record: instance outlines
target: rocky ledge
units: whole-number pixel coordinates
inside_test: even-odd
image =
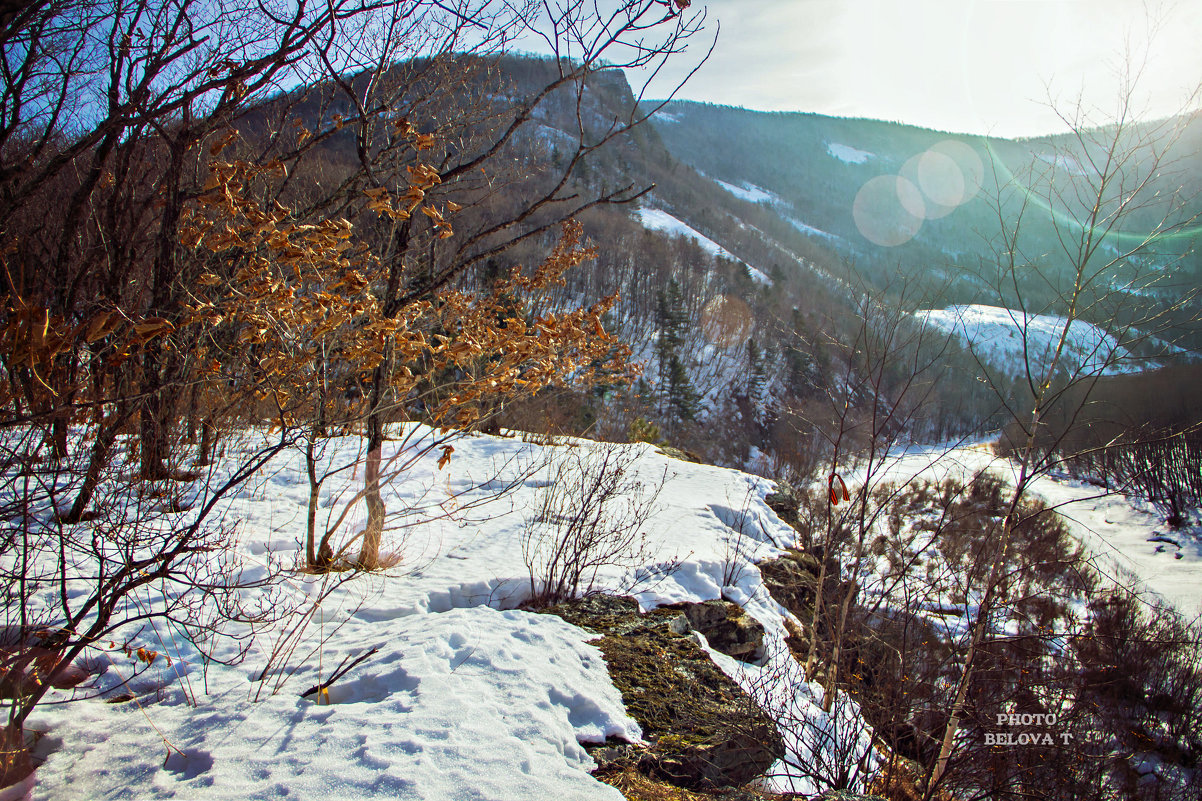
[[[642,727],[646,748],[612,742],[594,752],[602,771],[628,769],[632,763],[645,775],[690,789],[739,786],[766,772],[785,751],[776,727],[748,694],[718,668],[693,636],[693,620],[713,631],[725,632],[715,636],[744,657],[753,657],[762,646],[762,628],[756,642],[754,622],[735,605],[722,602],[672,605],[641,614],[633,598],[598,595],[572,601],[544,610],[603,636],[594,641],[604,655],[612,680],[621,693],[628,712]]]

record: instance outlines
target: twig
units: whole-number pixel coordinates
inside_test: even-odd
[[[327,681],[314,686],[308,689],[301,694],[301,698],[320,693],[325,690],[352,669],[379,651],[379,647],[374,647],[358,656],[348,664],[349,655],[345,658]]]

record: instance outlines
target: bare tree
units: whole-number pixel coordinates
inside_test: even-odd
[[[444,149],[434,162],[441,179],[432,196],[455,192],[458,205],[491,209],[476,227],[442,244],[436,220],[413,216],[394,218],[381,234],[384,243],[379,252],[383,270],[376,290],[386,317],[458,279],[470,268],[560,224],[564,220],[597,205],[634,201],[651,188],[628,185],[582,198],[570,179],[581,163],[646,120],[649,113],[633,102],[617,116],[597,119],[595,110],[587,108],[585,91],[601,69],[657,67],[698,32],[702,17],[688,16],[675,0],[627,0],[602,13],[589,4],[573,0],[543,7],[546,15],[531,22],[531,28],[557,56],[545,72],[519,100],[483,129],[461,131],[457,137],[441,136],[464,146]],[[494,207],[491,187],[476,176],[505,152],[524,125],[531,123],[536,112],[556,99],[566,104],[567,116],[574,121],[574,142],[561,167],[522,187],[523,201],[505,208]],[[389,391],[387,377],[398,366],[388,353],[369,382],[371,411],[367,424],[368,450],[365,477],[369,522],[359,562],[368,567],[374,562],[384,510],[379,493],[378,467],[387,416],[404,400]],[[362,145],[359,151],[365,188],[382,188]],[[376,69],[382,72],[386,63],[382,58]]]
[[[6,585],[16,588],[5,605],[4,683],[12,683],[0,785],[28,771],[22,728],[27,716],[78,656],[115,638],[147,663],[156,657],[131,631],[140,623],[176,626],[201,649],[224,632],[250,639],[258,627],[299,611],[274,595],[283,566],[274,564],[264,579],[243,578],[234,532],[217,517],[222,501],[279,453],[297,443],[316,409],[292,381],[329,366],[299,355],[300,338],[321,339],[312,321],[268,319],[276,301],[311,297],[344,280],[340,292],[367,304],[339,318],[344,330],[384,332],[368,360],[367,527],[359,564],[378,566],[384,424],[419,402],[440,421],[457,424],[471,396],[423,398],[408,379],[415,373],[463,365],[463,343],[495,354],[503,339],[498,301],[451,290],[474,264],[561,225],[582,208],[638,197],[634,186],[579,197],[568,180],[577,164],[646,119],[635,102],[610,121],[584,114],[586,89],[605,67],[652,67],[682,50],[704,19],[676,0],[629,0],[604,8],[577,0],[545,4],[465,0],[193,3],[188,0],[43,1],[0,8],[0,253],[2,276],[0,449]],[[586,331],[610,351],[599,305],[544,317],[527,334],[520,365],[499,359],[467,377],[514,386],[583,375],[602,354],[565,346]],[[524,186],[501,173],[519,133],[554,96],[577,114],[576,145],[562,172]],[[500,60],[521,35],[540,36],[557,57],[534,90],[501,99]],[[197,474],[182,467],[195,452],[179,435],[185,416],[227,420],[231,459],[190,490]],[[288,271],[307,259],[304,245],[324,252],[341,275],[298,277]],[[551,253],[560,272],[588,256],[576,234]],[[355,252],[341,250],[353,227],[344,217],[372,217]],[[267,440],[234,433],[266,418],[278,426]],[[555,278],[538,268],[509,277],[513,287]],[[461,234],[451,242],[449,217],[463,207]],[[132,477],[120,460],[139,463]],[[447,386],[464,388],[462,373]]]
[[[1061,150],[1040,154],[1030,171],[1017,177],[995,160],[995,208],[999,231],[988,276],[999,306],[1007,308],[1021,345],[1018,391],[1013,394],[986,352],[970,345],[1010,424],[1009,451],[1016,465],[989,573],[984,579],[941,747],[927,784],[926,797],[935,797],[953,755],[979,658],[997,633],[994,624],[1009,553],[1024,546],[1018,532],[1026,517],[1022,510],[1035,481],[1064,463],[1066,434],[1089,405],[1097,377],[1136,360],[1139,345],[1179,328],[1182,313],[1196,315],[1197,288],[1152,301],[1147,297],[1182,255],[1180,233],[1198,220],[1186,190],[1173,183],[1182,155],[1175,151],[1184,118],[1142,123],[1134,118],[1131,82],[1127,82],[1114,117],[1097,126],[1081,112],[1063,119],[1073,132]],[[1063,415],[1063,425],[1048,424],[1053,409]]]

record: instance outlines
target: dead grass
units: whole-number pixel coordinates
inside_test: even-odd
[[[896,757],[890,761],[886,756],[883,770],[869,783],[868,792],[882,797],[890,801],[921,801],[923,794],[921,789],[922,771],[915,763],[902,757]],[[950,795],[941,791],[938,796],[939,801],[950,801]]]
[[[710,791],[692,791],[664,782],[653,779],[641,773],[632,765],[619,766],[615,765],[594,772],[595,778],[619,790],[628,801],[784,801],[801,796],[780,795],[749,787]]]

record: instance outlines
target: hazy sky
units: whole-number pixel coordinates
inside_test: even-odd
[[[804,111],[892,120],[950,131],[1015,136],[1064,130],[1048,103],[1071,110],[1080,96],[1086,109],[1104,115],[1114,110],[1125,63],[1143,70],[1135,92],[1138,111],[1153,117],[1178,112],[1202,79],[1202,0],[819,0],[696,0],[722,28],[715,52],[677,97],[759,109]],[[699,41],[674,64],[678,72],[694,64],[705,48]],[[653,86],[648,96],[661,96],[671,89],[664,81]]]

